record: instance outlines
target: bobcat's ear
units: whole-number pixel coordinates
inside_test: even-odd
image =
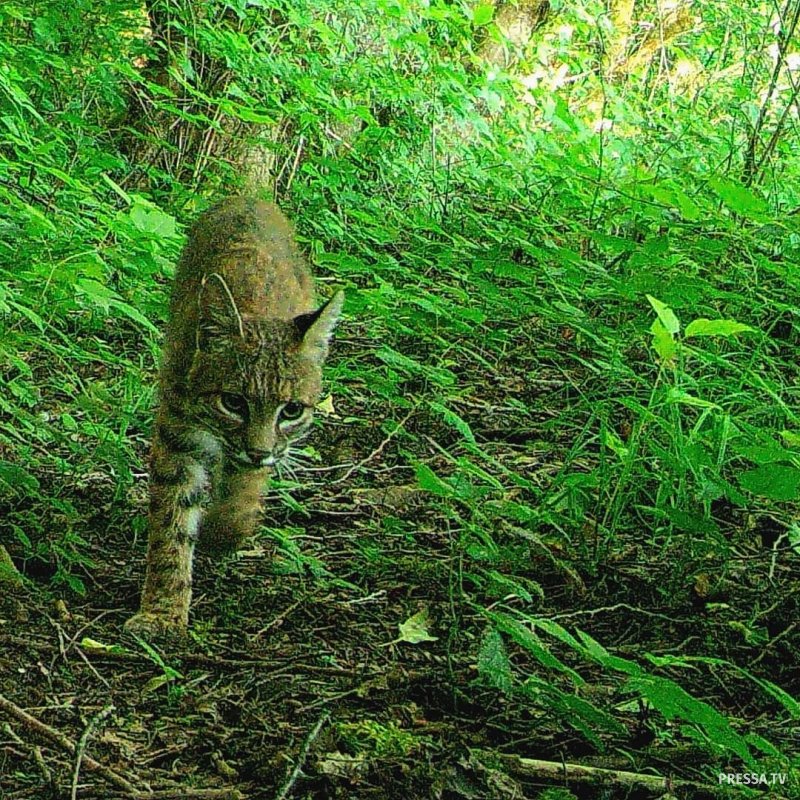
[[[314,364],[321,365],[327,356],[331,337],[334,329],[340,317],[344,300],[344,292],[339,290],[331,299],[315,312],[299,316],[294,319],[294,323],[302,338],[299,352]]]
[[[237,334],[244,337],[243,322],[235,302],[225,281],[218,273],[211,273],[203,277],[198,298],[199,314],[197,336],[197,349],[201,351],[208,351],[213,339]]]

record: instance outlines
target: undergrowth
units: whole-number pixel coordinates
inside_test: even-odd
[[[402,567],[417,581],[447,586],[450,618],[437,621],[452,649],[470,648],[478,665],[474,693],[487,686],[519,708],[545,709],[599,750],[617,748],[632,709],[649,706],[651,737],[659,743],[693,742],[718,772],[783,772],[797,767],[798,683],[784,668],[799,656],[790,621],[796,617],[800,432],[797,410],[800,222],[794,71],[774,71],[768,48],[748,55],[749,42],[771,30],[762,7],[706,3],[699,22],[663,47],[663,65],[647,61],[621,78],[604,65],[615,31],[597,3],[560,6],[508,68],[482,62],[480,45],[499,36],[490,5],[381,0],[358,3],[209,3],[195,16],[189,3],[163,3],[174,48],[164,55],[140,3],[78,1],[0,7],[0,363],[4,389],[0,396],[0,537],[24,572],[44,574],[82,594],[93,565],[79,500],[88,485],[104,486],[105,522],[145,535],[141,497],[166,290],[188,221],[220,194],[242,188],[247,148],[261,147],[272,162],[270,190],[291,216],[321,283],[347,287],[346,323],[327,375],[335,413],[351,439],[370,443],[337,491],[398,483],[423,496],[424,515],[389,512],[368,519],[378,544],[365,545],[348,581],[398,568],[397,555],[382,553],[381,536],[402,538],[415,552]],[[590,600],[610,609],[618,604],[662,631],[632,653],[583,630],[602,609],[584,608]],[[367,721],[341,728],[351,747],[414,749],[393,727]],[[331,580],[285,529],[273,529],[284,568]],[[312,513],[291,485],[278,481],[273,494],[299,513]],[[392,471],[376,476],[365,459],[388,443]],[[443,569],[424,555],[434,541],[450,558]],[[690,615],[702,615],[701,632],[688,648],[678,644],[693,634]],[[772,601],[782,604],[779,624],[766,623]],[[641,37],[657,12],[642,10]],[[735,698],[759,696],[741,712]],[[613,702],[591,692],[603,683]],[[750,725],[766,712],[773,724]]]

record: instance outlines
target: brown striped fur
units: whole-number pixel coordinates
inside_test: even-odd
[[[184,632],[187,627],[191,594],[193,550],[198,539],[212,550],[233,550],[258,527],[262,488],[271,468],[287,454],[290,444],[307,431],[321,392],[321,369],[344,298],[340,291],[320,309],[315,305],[312,274],[297,250],[289,223],[275,205],[244,197],[225,200],[202,215],[193,227],[175,275],[159,380],[160,403],[155,422],[150,464],[150,499],[147,568],[139,612],[126,623],[127,630],[146,635]]]

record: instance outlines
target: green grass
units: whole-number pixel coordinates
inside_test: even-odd
[[[63,17],[67,5],[47,2],[41,16],[14,2],[0,10],[0,128],[0,360],[4,389],[0,397],[0,538],[20,563],[46,563],[45,576],[82,593],[93,568],[84,496],[104,487],[106,524],[140,533],[146,452],[154,400],[153,383],[168,282],[189,220],[215,196],[238,188],[237,152],[267,119],[283,125],[272,143],[279,201],[296,221],[299,239],[323,283],[347,287],[346,317],[327,376],[337,416],[321,426],[333,442],[312,455],[316,466],[343,462],[349,478],[329,489],[331,530],[345,502],[361,531],[347,574],[336,574],[324,547],[305,543],[303,524],[318,525],[301,486],[277,483],[271,533],[278,575],[306,575],[334,586],[371,587],[396,575],[446,601],[439,624],[451,653],[469,651],[478,666],[474,684],[457,690],[477,698],[488,687],[513,706],[554,715],[598,750],[621,748],[633,701],[650,704],[657,744],[692,743],[715,765],[780,771],[799,757],[787,731],[797,724],[796,636],[791,629],[797,584],[800,425],[797,409],[800,298],[797,135],[779,122],[790,102],[785,86],[769,107],[761,146],[775,130],[778,142],[758,183],[740,182],[751,121],[771,72],[765,54],[753,55],[745,71],[730,77],[767,17],[711,2],[704,23],[664,49],[670,63],[685,53],[706,64],[703,88],[682,94],[646,67],[627,82],[603,82],[592,47],[602,14],[591,3],[560,9],[512,71],[488,70],[475,53],[484,36],[497,34],[482,12],[455,4],[372,1],[352,7],[338,4],[236,4],[223,24],[174,15],[176,47],[166,88],[134,60],[158,54],[141,29],[141,9],[118,2],[104,7],[101,24]],[[339,729],[352,748],[413,748],[388,722]],[[523,90],[520,75],[563,62],[581,79],[567,85]],[[591,105],[602,94],[612,127],[599,132]],[[604,609],[620,607],[633,634],[621,637]],[[172,132],[159,151],[153,133],[166,119]],[[608,684],[614,700],[593,697],[591,685]]]

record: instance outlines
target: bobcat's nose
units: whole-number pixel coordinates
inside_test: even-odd
[[[261,467],[274,465],[275,459],[272,453],[264,450],[254,449],[256,450],[248,450],[247,453],[248,458],[253,466]]]

